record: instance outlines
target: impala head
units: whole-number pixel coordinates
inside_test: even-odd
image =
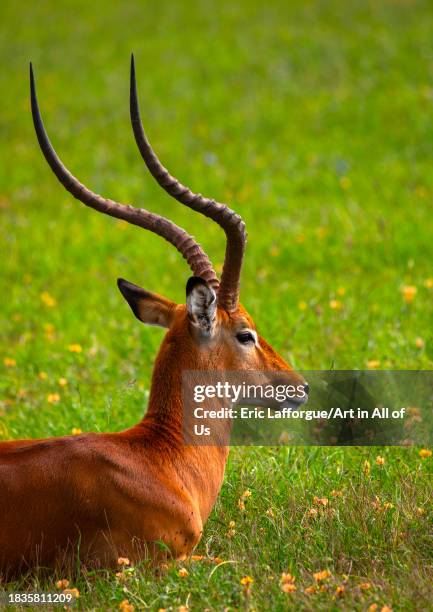
[[[301,376],[295,372],[258,333],[252,319],[239,302],[240,276],[246,241],[245,225],[240,216],[224,204],[194,193],[169,174],[157,157],[146,136],[140,118],[136,85],[134,61],[132,56],[130,84],[130,115],[136,142],[147,168],[162,188],[179,202],[213,220],[225,231],[227,247],[220,281],[207,255],[193,237],[169,220],[146,210],[119,203],[96,194],[79,182],[62,163],[52,146],[44,127],[38,105],[33,71],[30,65],[31,99],[33,120],[40,147],[48,163],[59,180],[72,195],[89,207],[156,233],[172,244],[186,260],[194,274],[186,284],[185,304],[177,304],[164,297],[141,288],[123,279],[118,280],[119,288],[137,318],[145,324],[162,326],[168,329],[158,357],[159,363],[175,358],[178,369],[249,371],[269,372],[269,381],[277,384],[306,385]]]

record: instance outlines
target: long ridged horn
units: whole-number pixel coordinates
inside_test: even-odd
[[[131,59],[130,88],[130,113],[132,126],[137,144],[143,159],[151,173],[161,187],[167,191],[170,195],[183,204],[215,221],[225,231],[227,243],[224,262],[218,294],[218,304],[229,312],[236,311],[239,295],[241,269],[246,242],[246,234],[245,225],[240,216],[226,205],[193,192],[171,175],[159,160],[146,137],[140,117],[136,83],[134,55]]]
[[[85,186],[64,166],[54,149],[45,130],[38,105],[32,64],[30,64],[31,107],[34,125],[40,147],[48,163],[62,185],[76,198],[86,205],[98,211],[151,231],[162,237],[173,245],[187,261],[194,275],[202,277],[217,290],[219,282],[208,257],[199,244],[184,230],[169,220],[163,217],[143,209],[120,203],[103,197],[93,192]]]

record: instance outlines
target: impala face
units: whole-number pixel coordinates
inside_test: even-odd
[[[214,372],[248,373],[249,384],[278,387],[293,387],[296,391],[290,401],[280,402],[266,400],[246,401],[251,405],[271,405],[275,408],[288,407],[292,408],[306,402],[308,398],[308,385],[301,375],[295,372],[273,348],[267,341],[258,334],[252,319],[242,305],[238,304],[236,311],[229,313],[225,310],[217,307],[217,299],[215,291],[201,278],[193,277],[188,280],[186,291],[186,305],[179,305],[158,295],[146,291],[122,279],[118,281],[119,288],[137,318],[144,323],[165,327],[169,330],[161,347],[159,359],[170,360],[181,345],[184,354],[182,366],[186,370],[203,370]]]

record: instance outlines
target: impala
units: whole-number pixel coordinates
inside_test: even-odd
[[[35,440],[6,441],[0,444],[0,573],[17,573],[36,566],[54,566],[76,558],[89,565],[111,567],[121,555],[133,561],[146,557],[154,561],[166,555],[179,559],[189,555],[199,541],[205,524],[221,488],[228,454],[228,445],[186,445],[182,435],[182,373],[186,371],[259,371],[268,383],[306,384],[257,332],[253,320],[238,301],[241,269],[246,240],[245,226],[240,216],[223,204],[194,193],[171,176],[157,158],[144,133],[138,107],[134,63],[132,56],[130,90],[130,114],[136,142],[147,168],[162,188],[181,203],[213,220],[224,230],[226,237],[225,257],[220,282],[208,257],[192,236],[169,220],[146,210],[106,199],[81,184],[63,165],[52,146],[44,127],[38,106],[33,71],[30,65],[31,105],[34,125],[41,150],[60,183],[76,198],[89,207],[156,233],[174,246],[187,261],[194,275],[186,282],[186,304],[179,304],[122,279],[118,279],[118,287],[137,318],[144,323],[168,328],[154,365],[147,413],[137,425],[118,433],[95,433]]]

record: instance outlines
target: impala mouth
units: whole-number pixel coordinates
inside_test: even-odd
[[[285,409],[288,410],[296,410],[308,402],[308,394],[304,397],[300,398],[295,398],[287,399],[275,406],[275,410],[281,410]]]

